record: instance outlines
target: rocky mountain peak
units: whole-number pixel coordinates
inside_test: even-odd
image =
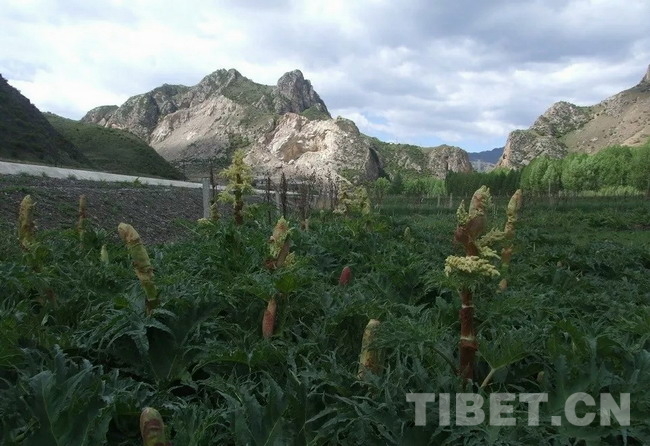
[[[641,82],[644,83],[650,84],[650,64],[648,67],[645,75]]]
[[[554,104],[541,115],[534,123],[531,129],[535,131],[542,136],[549,136],[560,137],[567,133],[580,127],[590,119],[590,115],[586,112],[584,107],[580,107],[565,101],[561,101]]]
[[[230,68],[232,69],[220,69],[204,77],[195,88],[202,89],[206,89],[212,92],[218,91],[237,81],[237,80],[246,79],[236,69]]]
[[[299,83],[309,82],[305,81],[303,73],[298,69],[296,69],[286,73],[280,77],[276,85],[281,89],[285,86],[289,85],[290,86]]]
[[[286,73],[279,78],[275,91],[276,97],[274,102],[275,112],[280,114],[290,112],[299,113],[311,108],[330,116],[325,104],[313,88],[309,80],[305,79],[302,72],[297,69]]]

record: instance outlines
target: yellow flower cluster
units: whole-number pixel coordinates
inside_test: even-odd
[[[481,276],[490,278],[493,277],[499,277],[500,273],[492,263],[487,259],[476,256],[449,256],[445,261],[445,266],[444,271],[447,276],[456,272]]]
[[[252,185],[252,168],[244,162],[245,152],[239,148],[233,155],[232,164],[220,174],[229,181],[225,189],[220,195],[219,201],[229,203],[233,203],[241,198],[241,196],[249,193],[253,190]]]

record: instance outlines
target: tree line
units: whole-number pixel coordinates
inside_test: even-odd
[[[370,185],[375,194],[384,195],[399,195],[421,197],[432,197],[444,195],[468,196],[483,185],[488,186],[494,196],[510,196],[519,188],[536,195],[543,195],[563,193],[591,193],[601,195],[629,195],[643,193],[650,195],[650,140],[642,147],[611,146],[600,151],[593,155],[581,154],[572,154],[562,159],[557,159],[544,156],[538,157],[522,169],[496,169],[489,172],[449,172],[444,180],[431,177],[404,178],[400,172],[396,173],[391,181],[381,177]]]
[[[643,146],[633,148],[625,146],[610,146],[593,155],[581,154],[572,154],[563,159],[552,159],[544,156],[536,158],[522,170],[520,184],[522,188],[536,194],[555,194],[561,192],[577,193],[592,192],[604,195],[634,194],[641,192],[648,193],[650,189],[650,141]]]

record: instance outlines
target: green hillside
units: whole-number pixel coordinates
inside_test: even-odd
[[[15,88],[8,84],[6,80],[0,76],[0,159],[22,161],[70,167],[91,167],[89,160],[71,143],[53,128],[35,106]]]
[[[134,175],[151,176],[172,179],[184,179],[183,175],[166,161],[152,148],[140,139],[127,131],[102,127],[98,125],[71,120],[46,112],[45,116],[53,127],[70,141],[99,169],[103,171]]]

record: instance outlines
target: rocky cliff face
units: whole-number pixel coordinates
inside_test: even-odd
[[[458,147],[446,145],[426,148],[405,144],[386,143],[373,138],[368,138],[382,162],[382,168],[392,177],[397,171],[409,176],[431,175],[444,180],[448,171],[459,172],[471,172],[472,168],[467,152]]]
[[[458,147],[445,145],[441,145],[433,148],[427,152],[427,169],[430,174],[440,179],[444,179],[448,171],[457,172],[471,172],[473,169],[469,160],[469,157],[467,152]]]
[[[545,155],[558,158],[574,152],[585,153],[594,153],[608,146],[619,144],[633,146],[644,144],[650,137],[650,67],[638,85],[615,95],[595,105],[587,107],[580,107],[567,102],[559,102],[550,107],[528,130],[516,130],[509,135],[503,154],[496,167],[520,168],[538,156]]]
[[[335,177],[353,172],[368,178],[378,178],[381,164],[367,140],[352,121],[340,117],[327,120],[312,120],[294,113],[285,113],[279,120],[275,128],[255,142],[248,154],[247,159],[256,169],[259,174],[279,175],[281,171],[290,176],[307,176],[314,175],[320,178]]]

